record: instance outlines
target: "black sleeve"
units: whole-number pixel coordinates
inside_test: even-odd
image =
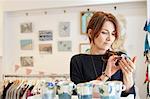
[[[81,70],[82,66],[82,65],[79,61],[79,57],[78,56],[74,56],[71,58],[70,65],[70,77],[71,81],[75,83],[76,84],[80,83],[84,81],[83,75],[81,71],[83,70]]]
[[[135,83],[130,89],[128,92],[123,91],[121,94],[122,97],[126,97],[130,94],[134,94],[134,99],[135,99],[136,95],[135,87]],[[121,77],[122,81],[123,83],[123,73]]]
[[[126,97],[130,94],[134,94],[134,99],[135,99],[136,95],[135,86],[134,84],[130,89],[129,92],[127,92],[123,91],[121,95],[122,97]]]

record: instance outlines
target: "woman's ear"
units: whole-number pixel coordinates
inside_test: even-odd
[[[88,33],[87,33],[89,38],[91,38],[91,35],[92,29],[88,29]]]

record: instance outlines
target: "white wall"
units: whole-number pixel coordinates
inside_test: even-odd
[[[1,4],[0,5],[0,75],[2,75],[2,63],[3,49],[3,8]],[[1,81],[1,76],[0,79]]]
[[[141,99],[146,99],[146,85],[144,85],[144,84],[146,69],[145,59],[143,55],[144,49],[144,44],[145,34],[147,34],[143,31],[143,27],[145,23],[146,18],[146,14],[142,9],[138,9],[138,10],[131,12],[128,10],[128,15],[127,22],[128,20],[127,29],[127,39],[125,45],[128,50],[128,54],[133,57],[133,56],[137,56],[136,69],[135,78],[135,82],[138,88],[140,93]]]
[[[22,55],[31,55],[35,56],[35,66],[33,67],[35,75],[39,70],[44,70],[47,74],[52,73],[69,73],[69,65],[70,57],[74,54],[78,53],[79,51],[79,43],[81,42],[85,42],[87,41],[83,41],[82,37],[80,34],[80,25],[79,27],[80,21],[80,11],[86,11],[87,8],[90,8],[90,10],[101,10],[111,12],[116,14],[117,13],[121,14],[125,16],[127,20],[127,37],[126,41],[125,46],[127,49],[128,53],[131,57],[136,55],[138,58],[136,70],[136,84],[140,90],[140,93],[141,99],[145,99],[146,95],[146,87],[143,83],[145,78],[145,74],[146,66],[144,63],[143,53],[144,45],[144,40],[145,32],[143,31],[143,27],[145,23],[146,15],[146,4],[144,3],[128,3],[130,4],[124,3],[126,4],[120,4],[118,5],[117,4],[111,5],[100,5],[81,7],[68,7],[51,9],[47,9],[48,13],[49,14],[45,15],[42,13],[46,10],[34,10],[26,11],[6,12],[4,15],[5,22],[4,27],[5,25],[4,32],[4,56],[4,62],[3,73],[7,74],[8,73],[14,74],[14,64],[16,64],[20,63],[18,58]],[[53,54],[51,55],[39,55],[38,50],[38,44],[40,43],[38,40],[38,30],[42,30],[43,29],[50,29],[53,31],[54,35],[54,40],[49,43],[53,43]],[[58,36],[58,23],[61,21],[67,21],[71,22],[71,36],[67,38],[62,38]],[[30,38],[34,40],[34,47],[33,51],[24,52],[20,51],[20,49],[19,40],[23,38]],[[67,40],[72,40],[72,52],[58,52],[57,49],[57,43],[55,43],[59,40]],[[29,35],[26,35],[20,34],[19,27],[20,23],[23,22],[28,22],[26,21],[30,21],[34,23],[33,33]],[[17,73],[18,74],[25,74],[24,69],[26,68],[20,68]],[[117,10],[115,12],[113,8],[114,5],[117,5],[117,6]],[[29,12],[29,16],[25,16],[25,12]],[[63,14],[63,10],[65,10],[68,12],[64,13]]]
[[[1,5],[0,8],[0,39],[2,42],[3,38],[2,40],[3,36],[2,38],[3,34],[3,25],[2,27],[3,21],[3,9]],[[2,56],[2,43],[0,41],[0,56]]]
[[[123,3],[138,2],[142,2],[147,0],[0,0],[0,3],[4,4],[3,5],[4,10],[7,11],[14,11],[21,10],[36,9],[52,8],[68,7],[87,6],[93,5],[112,4]]]

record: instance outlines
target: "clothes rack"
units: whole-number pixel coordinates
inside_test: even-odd
[[[69,74],[58,74],[44,75],[17,75],[13,74],[15,75],[7,74],[9,75],[3,75],[3,80],[7,78],[14,78],[12,77],[17,78],[62,78],[69,79],[69,77],[70,79]]]

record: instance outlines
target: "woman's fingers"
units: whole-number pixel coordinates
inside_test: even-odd
[[[107,73],[111,73],[112,76],[116,71],[117,71],[121,68],[120,67],[115,65],[116,61],[117,63],[118,57],[117,55],[113,55],[109,57],[107,64],[106,71]]]
[[[119,62],[120,69],[121,67],[122,72],[127,73],[128,73],[128,69],[122,61]]]
[[[126,60],[129,65],[129,67],[133,69],[134,71],[135,69],[135,64],[134,63],[136,60],[135,56],[131,62],[131,60],[127,58]],[[133,61],[134,61],[134,62],[133,63]]]
[[[135,68],[135,67],[134,63],[129,59],[128,58],[124,59],[126,58],[122,58],[119,63],[119,64],[123,71],[129,73],[129,72],[133,72]]]
[[[135,63],[137,59],[137,56],[134,56],[132,60],[133,63]]]
[[[108,62],[111,62],[116,63],[117,61],[122,59],[122,57],[121,56],[114,55],[110,56],[110,58],[108,60]]]

